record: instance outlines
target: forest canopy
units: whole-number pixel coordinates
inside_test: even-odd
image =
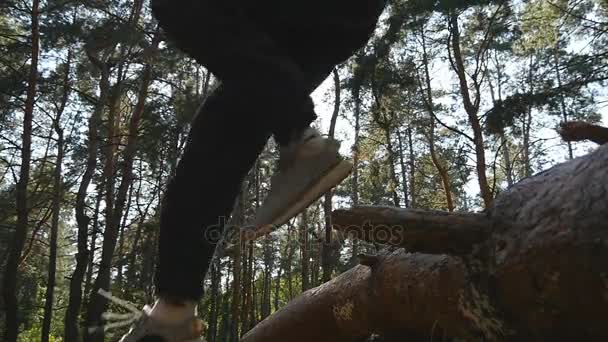
[[[336,68],[314,96],[321,117],[317,124],[321,131],[342,141],[342,150],[354,163],[354,171],[342,184],[280,229],[241,246],[224,244],[217,250],[205,282],[205,295],[198,310],[208,326],[207,341],[235,341],[301,293],[334,278],[358,264],[359,253],[376,253],[380,245],[351,238],[332,228],[331,210],[359,205],[378,205],[429,210],[481,212],[490,207],[497,196],[520,181],[561,162],[582,156],[595,147],[587,143],[562,142],[556,131],[562,121],[607,122],[608,2],[604,0],[449,1],[390,0],[376,31],[366,46]],[[92,341],[85,329],[106,310],[96,291],[102,288],[139,305],[152,302],[160,207],[167,178],[174,174],[196,109],[218,83],[211,73],[178,50],[154,21],[147,1],[5,0],[0,5],[0,282],[0,334],[5,342],[54,341]],[[232,219],[234,228],[250,219],[268,192],[279,150],[271,140],[245,180]]]

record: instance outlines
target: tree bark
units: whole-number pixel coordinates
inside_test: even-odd
[[[262,298],[260,308],[261,316],[261,320],[269,316],[271,311],[271,297],[272,275],[274,263],[274,258],[273,251],[271,245],[270,236],[266,235],[264,243],[264,262],[263,279]]]
[[[239,315],[242,311],[241,298],[241,292],[243,288],[242,279],[242,255],[245,250],[245,243],[241,240],[237,245],[237,250],[233,257],[232,284],[232,298],[230,310],[231,317],[230,330],[230,341],[235,342],[239,340],[240,336],[239,321],[243,322]],[[243,182],[241,185],[241,191],[236,201],[237,203],[233,213],[232,219],[238,226],[244,223],[244,210],[246,191],[246,186]]]
[[[31,12],[31,56],[26,97],[23,120],[23,128],[19,180],[16,186],[16,197],[17,219],[16,228],[8,256],[3,282],[2,294],[6,308],[6,319],[5,342],[17,342],[18,333],[20,324],[18,313],[19,309],[17,296],[18,290],[18,273],[19,263],[27,235],[29,211],[28,204],[28,186],[30,178],[33,111],[36,99],[38,75],[38,67],[40,43],[39,16],[40,0],[33,0]]]
[[[65,328],[64,336],[66,342],[78,342],[79,338],[78,319],[82,301],[82,285],[87,268],[87,264],[94,251],[89,251],[87,247],[88,243],[88,229],[90,218],[86,214],[86,207],[87,191],[93,177],[97,165],[98,135],[98,128],[100,124],[103,111],[109,95],[109,70],[106,64],[98,60],[91,52],[87,51],[87,55],[92,62],[100,71],[101,75],[99,83],[99,97],[94,110],[88,121],[87,159],[84,173],[81,180],[76,197],[75,214],[78,228],[77,239],[77,252],[75,256],[76,265],[70,280],[68,306],[66,310],[64,322]]]
[[[253,259],[253,254],[254,242],[252,241],[247,242],[246,256],[243,261],[242,265],[244,270],[243,275],[244,280],[243,281],[242,302],[240,316],[241,314],[241,334],[247,331],[254,325],[251,310],[254,302],[253,295],[253,282],[254,278]]]
[[[395,207],[400,207],[400,201],[397,189],[399,185],[399,182],[396,175],[395,166],[395,155],[394,148],[392,143],[391,130],[391,125],[387,119],[383,128],[385,134],[387,153],[387,163],[389,168],[389,172],[391,183],[390,189],[393,199],[393,203]]]
[[[416,209],[402,209],[391,207],[367,206],[361,206],[350,209],[339,209],[333,212],[333,227],[343,232],[345,236],[374,243],[387,244],[393,246],[406,248],[409,252],[440,253],[448,253],[456,255],[466,255],[471,251],[475,244],[486,240],[489,235],[489,221],[485,214],[467,213],[454,213],[439,211]]]
[[[209,342],[215,342],[216,340],[218,323],[219,309],[221,303],[220,290],[221,273],[220,266],[220,258],[215,258],[212,264],[211,269],[211,301],[209,317],[207,336]]]
[[[361,257],[361,264],[337,278],[302,295],[251,330],[241,341],[348,341],[374,333],[411,339],[427,340],[439,335],[462,340],[517,341],[585,340],[603,341],[608,339],[605,320],[608,315],[606,275],[608,271],[608,208],[606,198],[608,191],[608,145],[602,145],[594,153],[561,164],[518,183],[498,196],[484,215],[473,214],[469,217],[450,213],[422,216],[413,221],[408,210],[390,209],[407,217],[401,224],[415,231],[426,225],[432,231],[450,219],[457,223],[444,226],[463,228],[461,234],[468,234],[471,227],[485,227],[486,238],[479,240],[467,255],[457,256],[443,254],[447,247],[434,254],[412,253],[400,250]],[[346,223],[362,226],[370,221],[369,217],[385,217],[386,208],[367,208],[366,214],[349,216],[356,218]],[[335,222],[340,222],[342,213],[338,212]]]
[[[112,195],[113,183],[110,179],[113,168],[113,147],[111,142],[107,156],[109,160],[105,172],[106,180],[110,185],[106,184],[106,228],[104,232],[104,237],[99,271],[93,287],[93,293],[97,293],[99,289],[109,289],[111,278],[111,269],[112,259],[116,246],[118,235],[118,231],[126,200],[127,194],[132,182],[132,174],[133,162],[137,148],[138,132],[143,113],[151,78],[152,66],[150,61],[146,61],[143,71],[142,81],[137,98],[137,102],[129,122],[129,134],[123,156],[122,175],[116,195],[115,202]],[[94,296],[90,301],[87,314],[87,325],[92,326],[98,326],[108,300],[101,296]],[[156,51],[161,38],[160,31],[157,27],[151,45],[145,53],[145,58],[150,58]],[[102,341],[103,334],[96,333],[87,336],[92,341]],[[109,125],[113,125],[111,120]]]
[[[292,267],[294,258],[295,250],[295,245],[292,239],[292,225],[288,226],[287,237],[288,252],[286,264],[287,281],[288,291],[288,299],[291,300],[294,298],[293,277]]]
[[[53,123],[53,128],[57,136],[57,154],[53,178],[53,187],[52,212],[50,239],[50,250],[48,270],[48,278],[45,298],[45,302],[41,338],[41,342],[48,342],[49,338],[53,311],[54,294],[56,281],[57,251],[57,245],[59,221],[63,193],[62,180],[62,166],[64,154],[64,133],[61,124],[61,118],[66,106],[70,92],[70,75],[72,51],[69,50],[65,67],[65,73],[63,83],[63,92],[60,104],[58,108],[56,116]]]
[[[119,288],[123,288],[123,275],[124,261],[126,258],[124,249],[125,239],[125,229],[127,228],[127,224],[128,214],[131,208],[134,186],[133,181],[131,181],[129,187],[126,205],[124,208],[124,213],[120,225],[118,244],[118,249],[116,257],[117,261],[116,269],[117,267],[116,283]]]
[[[410,208],[410,203],[408,190],[408,186],[407,169],[404,156],[405,152],[403,144],[403,140],[401,132],[397,131],[398,144],[399,152],[399,160],[401,171],[402,184],[404,200],[404,208]]]
[[[282,265],[278,267],[278,271],[277,276],[275,282],[275,288],[273,300],[274,307],[274,311],[279,310],[280,306],[279,300],[282,284],[281,284],[283,269]],[[284,254],[279,254],[282,255]]]
[[[560,70],[559,51],[558,47],[559,43],[559,32],[558,37],[556,41],[555,46],[553,50],[553,56],[554,68],[556,75],[556,77],[558,88],[562,88],[562,83]],[[566,109],[565,100],[563,95],[560,91],[559,98],[560,109],[562,116],[563,122],[568,122],[568,113]],[[566,141],[568,150],[568,155],[569,159],[573,159],[573,152],[572,145],[570,141]]]
[[[411,196],[411,208],[417,208],[417,199],[415,169],[415,156],[413,148],[412,129],[408,127],[407,132],[409,155],[409,160],[410,180],[410,184],[409,188]]]
[[[90,251],[88,254],[88,266],[86,266],[86,272],[84,288],[84,295],[90,295],[93,282],[92,282],[95,266],[95,252],[97,249],[97,237],[100,232],[99,225],[99,219],[100,207],[103,197],[103,190],[104,186],[103,182],[100,184],[98,184],[97,194],[95,204],[95,208],[93,214],[93,224],[91,229],[90,240]]]
[[[305,292],[289,304],[259,324],[242,338],[240,342],[259,341],[291,341],[295,342],[314,341],[351,342],[374,333],[413,336],[441,336],[443,332],[473,340],[481,334],[483,328],[476,325],[478,317],[472,291],[468,289],[465,264],[458,258],[442,255],[413,254],[397,251],[380,258],[375,267],[357,266],[318,288]],[[487,328],[486,336],[494,332],[491,328]]]
[[[492,204],[493,195],[488,183],[486,172],[485,150],[483,134],[480,121],[478,115],[480,100],[480,84],[477,79],[477,75],[473,75],[476,93],[474,99],[471,98],[464,62],[460,47],[460,35],[458,17],[456,13],[450,13],[448,21],[451,38],[449,42],[449,47],[452,53],[452,66],[457,75],[459,80],[460,90],[464,105],[464,109],[468,115],[469,122],[473,131],[473,137],[475,148],[477,177],[482,199],[486,208]]]
[[[421,38],[423,53],[424,79],[425,91],[422,90],[422,82],[418,82],[421,84],[421,90],[424,95],[424,100],[425,106],[429,114],[429,134],[428,138],[429,142],[429,150],[433,164],[437,170],[439,177],[440,177],[446,200],[446,205],[449,212],[454,211],[454,205],[448,171],[438,156],[435,147],[435,120],[436,122],[435,106],[433,102],[429,68],[429,60],[427,52],[425,32],[424,31],[424,26],[421,29]]]
[[[332,240],[331,215],[332,207],[333,190],[331,190],[325,194],[324,201],[325,232],[324,239],[322,243],[322,281],[325,282],[329,280],[333,271],[335,249],[340,248],[334,244]],[[338,70],[334,68],[333,72],[334,88],[334,108],[331,119],[328,135],[329,139],[334,139],[336,123],[340,108],[340,80]]]
[[[532,120],[532,111],[533,107],[531,103],[528,107],[526,115],[522,117],[523,153],[523,177],[529,177],[532,175],[532,171],[530,153],[530,136]],[[529,93],[532,94],[534,93],[533,75],[533,56],[530,56],[529,64],[528,69],[527,81],[529,86]]]
[[[309,250],[308,215],[307,209],[301,214],[300,231],[300,239],[301,261],[301,285],[302,293],[310,288],[310,263],[309,261],[310,257]]]

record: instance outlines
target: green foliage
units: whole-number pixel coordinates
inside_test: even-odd
[[[578,2],[533,0],[521,2],[481,0],[391,0],[378,29],[365,48],[339,67],[341,98],[337,129],[346,151],[354,151],[355,108],[359,110],[357,184],[352,176],[334,190],[333,208],[350,206],[356,198],[359,204],[409,206],[447,210],[448,192],[456,210],[481,210],[477,179],[477,162],[470,116],[462,110],[464,101],[448,41],[452,36],[446,24],[449,15],[457,16],[467,89],[472,97],[479,91],[478,114],[484,140],[486,174],[494,194],[505,188],[509,176],[515,182],[566,157],[566,150],[548,130],[565,118],[596,122],[601,120],[601,107],[606,95],[608,30],[608,1],[600,0]],[[107,182],[121,179],[130,121],[137,103],[145,63],[152,63],[152,81],[145,99],[134,160],[129,202],[122,215],[118,247],[113,254],[111,276],[113,292],[139,305],[153,301],[154,267],[157,259],[160,206],[167,179],[174,173],[196,110],[217,83],[208,71],[183,55],[171,40],[164,39],[153,57],[142,54],[151,44],[156,27],[146,4],[140,13],[132,1],[94,1],[50,0],[42,3],[40,64],[34,119],[33,155],[28,194],[30,210],[27,255],[19,269],[19,310],[22,342],[40,340],[48,270],[50,211],[56,189],[52,188],[58,138],[53,122],[65,94],[64,79],[70,54],[67,103],[59,123],[64,132],[66,157],[63,163],[57,280],[50,341],[63,341],[65,309],[72,295],[67,288],[75,266],[77,230],[74,212],[75,200],[88,157],[89,129],[98,134],[95,170],[84,201],[88,225],[88,249],[92,251],[89,283],[82,283],[81,329],[101,256],[106,229]],[[241,283],[233,283],[234,255],[230,250],[220,254],[218,296],[211,296],[209,277],[200,313],[209,323],[213,304],[216,308],[216,341],[229,340],[233,328],[244,316],[232,316],[233,288],[253,296],[250,308],[240,298],[238,309],[246,310],[252,326],[260,320],[265,293],[270,292],[270,312],[283,306],[300,293],[305,280],[316,286],[321,278],[321,246],[326,232],[321,200],[309,208],[306,227],[300,217],[280,228],[266,244],[263,239],[254,244],[253,263],[244,265],[247,255],[241,254]],[[18,177],[24,100],[31,58],[29,2],[7,1],[0,10],[0,273],[11,241],[16,218],[15,188]],[[268,192],[278,152],[272,141],[245,182],[243,217],[251,218]],[[356,265],[356,252],[377,250],[375,245],[338,238],[335,275]],[[104,170],[109,142],[114,141],[113,167],[106,180]],[[101,98],[103,72],[108,72],[108,97]],[[98,111],[102,120],[89,128],[89,117]],[[116,122],[108,122],[110,108],[115,108]],[[310,237],[306,246],[299,236],[302,230]],[[303,267],[309,266],[309,279],[302,278]],[[333,88],[325,106],[333,106]],[[443,168],[447,181],[447,191],[439,170]],[[430,69],[427,86],[424,64]],[[310,260],[301,259],[305,247]],[[107,136],[113,126],[116,136]],[[244,282],[250,276],[251,286]]]

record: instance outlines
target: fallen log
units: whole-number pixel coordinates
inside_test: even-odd
[[[394,223],[406,227],[402,232],[400,246],[407,246],[411,251],[401,249],[372,258],[362,258],[364,264],[356,267],[327,283],[308,291],[260,323],[243,337],[242,341],[353,341],[357,338],[375,333],[382,335],[430,339],[434,336],[448,336],[470,341],[530,341],[567,340],[608,341],[608,303],[608,145],[603,145],[591,154],[564,163],[524,180],[499,195],[485,214],[468,216],[368,207],[336,212],[332,220],[336,228],[368,225],[373,222],[390,226]],[[409,253],[415,249],[452,255]],[[457,241],[458,248],[441,246]],[[425,228],[432,238],[424,237]]]
[[[370,332],[379,331],[395,335],[404,334],[411,337],[421,331],[429,335],[442,336],[446,333],[475,339],[485,336],[498,336],[502,334],[500,321],[478,315],[485,311],[478,307],[479,301],[476,293],[468,284],[466,268],[461,259],[445,255],[413,254],[396,251],[379,257],[379,262],[372,267],[359,265],[328,282],[301,295],[268,319],[261,322],[242,338],[242,342],[257,341],[336,341],[351,341],[370,335]],[[477,323],[484,319],[484,324]]]
[[[361,206],[350,209],[343,209],[335,210],[332,215],[332,228],[342,231],[347,237],[404,248],[411,252],[440,253],[446,253],[457,255],[469,253],[475,244],[487,240],[490,232],[490,221],[486,214],[468,213],[452,213],[439,211],[415,209],[403,209],[392,207]]]

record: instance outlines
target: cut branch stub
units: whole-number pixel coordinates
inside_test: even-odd
[[[467,213],[451,213],[439,211],[371,206],[361,206],[346,210],[335,210],[332,215],[333,228],[339,230],[349,237],[372,242],[406,248],[409,252],[442,253],[457,255],[468,254],[474,245],[486,241],[490,232],[490,221],[485,214]]]

